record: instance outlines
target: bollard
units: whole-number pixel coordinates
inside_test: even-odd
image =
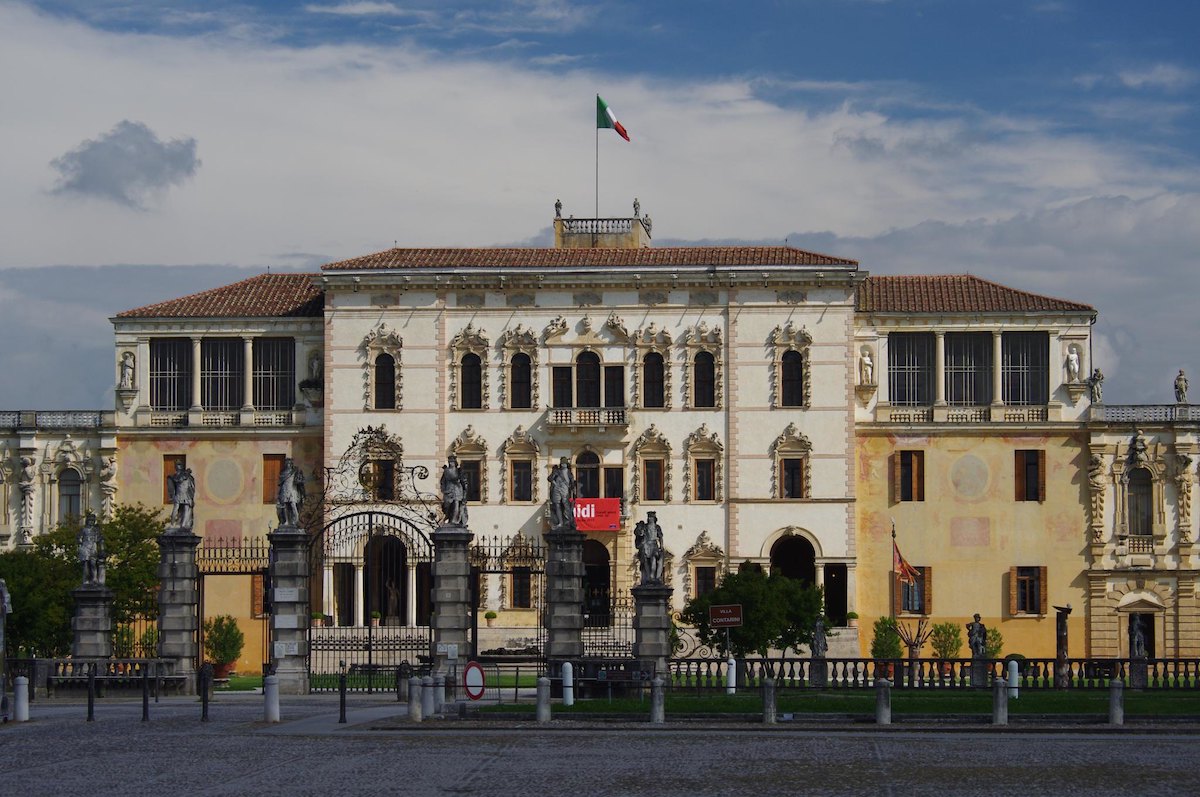
[[[876,724],[881,725],[891,725],[891,683],[887,679],[881,678],[875,679],[876,697]]]
[[[1000,678],[996,678],[993,684],[993,725],[1008,725],[1008,690],[1004,679]]]
[[[421,678],[414,676],[409,679],[409,720],[416,722],[421,722],[423,718],[421,698]]]
[[[1010,660],[1008,663],[1008,695],[1009,699],[1019,699],[1019,679],[1018,664],[1016,660]]]
[[[727,660],[726,693],[731,695],[736,693],[737,684],[736,661],[731,654]]]
[[[201,722],[208,722],[210,691],[212,683],[213,672],[211,665],[205,663],[200,670],[199,677],[201,692],[201,701],[202,709]]]
[[[665,724],[665,701],[664,682],[661,676],[656,676],[651,683],[651,716],[650,720],[652,724]]]
[[[569,661],[562,664],[562,674],[563,696],[562,702],[564,706],[572,706],[574,702],[573,673],[573,666]]]
[[[339,674],[339,717],[338,724],[344,724],[347,722],[346,715],[347,679],[347,674],[344,669]]]
[[[264,677],[263,683],[264,705],[264,721],[270,723],[279,723],[281,718],[280,711],[279,686],[278,676],[273,674]]]
[[[437,675],[434,680],[435,687],[434,691],[435,695],[435,711],[440,714],[444,712],[446,703],[446,677],[443,675]]]
[[[421,680],[421,705],[423,716],[431,718],[435,714],[436,708],[435,706],[434,681],[432,676],[424,676]]]
[[[1124,685],[1123,681],[1116,679],[1111,679],[1109,685],[1110,689],[1109,698],[1109,724],[1119,726],[1124,724]]]
[[[405,681],[403,677],[403,670],[401,667],[397,667],[395,673],[395,680],[396,702],[402,702],[402,692],[404,687]]]
[[[87,716],[87,721],[90,722],[94,721],[94,705],[96,693],[96,666],[94,663],[89,665],[88,670]]]
[[[776,685],[773,678],[769,677],[763,679],[762,688],[763,712],[763,724],[775,724],[777,716],[776,697]]]
[[[147,666],[143,665],[142,672],[142,722],[149,722],[149,671]]]
[[[27,722],[29,719],[29,679],[25,676],[17,676],[14,682],[14,722]]]
[[[549,723],[551,719],[550,686],[550,679],[544,676],[537,679],[537,698],[536,719],[537,723],[542,724]]]

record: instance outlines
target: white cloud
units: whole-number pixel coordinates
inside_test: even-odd
[[[70,151],[52,160],[51,165],[61,177],[53,192],[108,200],[133,208],[144,208],[147,201],[172,186],[179,185],[194,175],[201,162],[196,156],[196,140],[189,138],[164,142],[144,124],[123,120],[108,132],[94,139],[86,140]]]
[[[308,4],[304,6],[304,10],[309,13],[354,17],[380,16],[387,17],[412,17],[422,19],[427,19],[435,16],[430,12],[400,7],[393,3],[387,2],[346,2],[332,5]]]
[[[1171,64],[1160,63],[1145,67],[1128,69],[1119,71],[1117,76],[1121,84],[1129,88],[1142,89],[1155,89],[1167,91],[1180,91],[1195,84],[1198,76],[1195,71]]]

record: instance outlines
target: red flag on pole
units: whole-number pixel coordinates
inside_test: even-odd
[[[900,581],[911,585],[916,583],[920,576],[919,572],[903,558],[894,539],[893,540],[893,570],[898,576]]]

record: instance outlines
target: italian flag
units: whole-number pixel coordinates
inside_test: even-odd
[[[613,129],[625,140],[630,142],[630,138],[625,128],[616,118],[613,112],[606,102],[597,94],[597,129]]]

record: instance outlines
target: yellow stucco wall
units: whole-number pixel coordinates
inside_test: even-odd
[[[1085,606],[1086,457],[1083,435],[1049,432],[1043,435],[1001,435],[992,429],[985,435],[948,432],[927,435],[859,434],[857,441],[857,594],[863,656],[869,651],[872,622],[890,612],[891,528],[894,517],[901,552],[911,565],[933,567],[933,601],[930,623],[953,622],[963,626],[976,611],[989,628],[999,628],[1004,638],[1003,654],[1018,653],[1032,657],[1054,656],[1056,643],[1053,606],[1071,604],[1074,609],[1069,621],[1069,656],[1085,656]],[[1046,566],[1048,607],[1038,616],[1009,616],[1009,568],[1015,566]],[[890,455],[899,450],[925,451],[925,501],[894,502],[891,493]],[[1045,449],[1047,499],[1043,502],[1015,501],[1014,451]],[[969,656],[963,629],[963,656]],[[921,655],[933,655],[927,645]]]

